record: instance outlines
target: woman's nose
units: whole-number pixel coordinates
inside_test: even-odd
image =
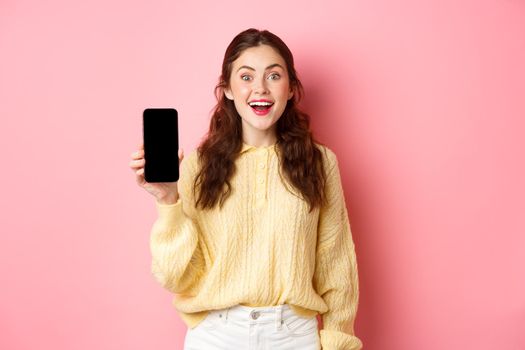
[[[266,81],[263,79],[259,79],[261,80],[257,80],[254,87],[255,92],[262,93],[267,93],[268,91],[266,84]]]

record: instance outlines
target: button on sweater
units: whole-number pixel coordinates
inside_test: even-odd
[[[320,335],[322,350],[357,350],[362,348],[362,342],[353,332],[359,297],[357,262],[343,191],[337,157],[334,152],[324,145],[315,144],[322,151],[327,179],[325,187],[328,203],[309,212],[308,204],[297,190],[279,172],[279,161],[276,151],[276,144],[265,147],[255,147],[244,143],[235,164],[236,170],[230,181],[232,193],[220,208],[202,210],[196,208],[193,182],[200,166],[197,149],[184,156],[180,166],[180,177],[178,182],[179,198],[175,204],[156,204],[158,216],[151,229],[150,240],[152,274],[159,283],[173,294],[173,305],[188,327],[193,328],[205,318],[210,310],[225,308],[239,304],[249,306],[273,306],[286,303],[301,317],[314,317],[320,313],[323,323]]]

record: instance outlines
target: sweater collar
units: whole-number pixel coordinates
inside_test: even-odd
[[[257,147],[250,145],[247,144],[243,142],[242,148],[240,154],[253,150],[258,150],[265,149],[271,151],[275,148],[276,143],[273,144],[269,146],[263,147]]]

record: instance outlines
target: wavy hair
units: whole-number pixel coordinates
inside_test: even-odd
[[[288,100],[282,115],[276,123],[276,138],[275,150],[279,159],[279,175],[286,187],[286,181],[299,191],[310,206],[310,212],[317,206],[322,205],[326,200],[324,188],[326,177],[321,151],[314,143],[323,144],[315,140],[310,128],[310,116],[297,107],[304,94],[304,90],[295,70],[293,56],[286,44],[277,36],[269,31],[250,28],[238,34],[227,47],[222,66],[222,72],[214,91],[218,102],[213,109],[208,133],[197,149],[201,167],[194,180],[194,190],[200,188],[195,205],[203,209],[212,208],[219,202],[220,208],[231,193],[230,180],[236,170],[235,162],[242,148],[242,122],[233,101],[225,97],[224,89],[229,87],[230,79],[233,63],[245,49],[261,45],[268,45],[276,49],[286,63],[290,84],[294,93],[292,98]]]

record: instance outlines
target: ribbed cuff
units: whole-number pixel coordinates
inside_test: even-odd
[[[182,208],[182,201],[180,197],[179,197],[176,203],[172,204],[162,204],[156,201],[156,206],[159,220],[162,224],[167,226],[172,225],[176,222],[178,218],[182,217],[184,214]]]

